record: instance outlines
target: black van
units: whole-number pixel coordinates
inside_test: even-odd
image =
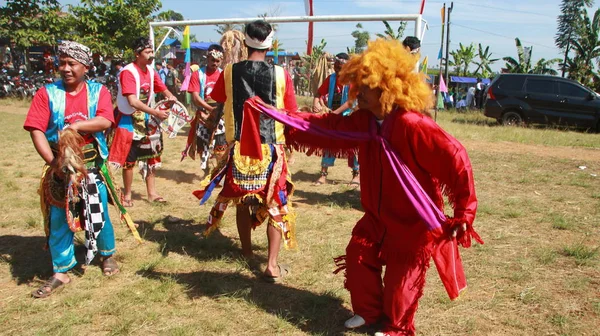
[[[570,79],[545,75],[519,74],[501,74],[494,79],[487,90],[487,99],[485,105],[485,116],[493,118],[505,125],[515,125],[524,123],[558,124],[590,129],[600,131],[600,96],[590,89]]]

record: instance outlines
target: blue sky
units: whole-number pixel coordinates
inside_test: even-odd
[[[556,32],[556,19],[560,12],[559,5],[561,0],[506,0],[502,1],[484,0],[456,0],[452,14],[451,37],[451,50],[458,48],[459,44],[480,43],[485,47],[489,45],[495,59],[507,56],[516,57],[514,37],[519,37],[525,46],[533,46],[533,59],[561,57],[560,52],[554,45],[554,36]],[[163,0],[163,10],[169,9],[182,13],[186,19],[246,18],[255,16],[261,13],[279,10],[280,16],[297,16],[305,14],[304,0],[285,0],[281,1],[267,0]],[[413,14],[419,12],[420,0],[314,0],[314,15],[373,14]],[[350,34],[355,28],[356,23],[315,23],[315,43],[324,38],[327,42],[327,50],[332,53],[346,51],[346,47],[354,46],[354,40]],[[425,35],[422,50],[423,57],[429,55],[430,67],[434,65],[440,47],[441,31],[440,9],[444,2],[427,0],[423,19],[428,21],[430,28]],[[286,50],[302,52],[306,51],[307,23],[288,23],[279,25],[277,35]],[[219,37],[212,26],[195,26],[190,28],[200,41],[218,41]],[[380,22],[362,22],[364,29],[370,32],[372,37],[384,30],[384,25]],[[411,34],[414,30],[414,24],[410,22],[404,35]],[[492,67],[496,70],[503,66],[504,61],[499,61]],[[62,4],[74,4],[79,2],[72,0],[61,0]],[[392,27],[397,27],[397,23],[392,23]]]

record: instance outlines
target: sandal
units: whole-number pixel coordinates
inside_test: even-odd
[[[347,185],[348,188],[352,189],[356,189],[360,187],[360,182],[352,181],[347,184]]]
[[[103,260],[102,265],[102,270],[104,275],[108,277],[112,276],[120,272],[119,266],[112,256]]]
[[[290,267],[287,265],[282,264],[278,265],[280,275],[278,276],[269,275],[264,273],[262,274],[262,278],[265,282],[270,283],[278,283],[282,282],[284,278],[290,275]]]
[[[33,297],[38,298],[46,298],[54,293],[59,291],[64,288],[65,283],[53,276],[47,280],[40,288],[36,290],[31,293]]]
[[[156,198],[151,201],[151,203],[155,203],[164,204],[168,202],[161,196],[160,196]]]

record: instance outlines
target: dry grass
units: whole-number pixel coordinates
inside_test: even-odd
[[[199,183],[198,163],[188,159],[181,163],[178,158],[184,142],[183,136],[166,142],[165,164],[156,182],[169,205],[154,205],[145,201],[145,190],[139,175],[134,180],[134,208],[130,211],[146,241],[139,246],[121,224],[115,224],[121,273],[113,278],[104,278],[96,264],[72,276],[73,282],[61,293],[44,300],[31,300],[29,293],[51,274],[50,258],[42,248],[44,241],[36,190],[42,163],[22,126],[26,109],[22,102],[0,107],[4,128],[0,136],[0,275],[0,334],[38,335],[87,333],[105,335],[198,335],[343,334],[342,322],[351,315],[348,294],[343,288],[343,278],[332,274],[332,258],[343,253],[353,225],[361,215],[358,193],[344,187],[351,174],[342,159],[329,175],[336,184],[316,187],[310,185],[318,176],[319,158],[298,155],[292,169],[297,188],[294,198],[298,212],[299,251],[282,251],[281,260],[292,266],[292,276],[282,285],[266,285],[257,278],[266,256],[266,240],[263,227],[256,230],[254,240],[257,263],[248,265],[238,257],[239,243],[231,210],[226,215],[222,232],[207,239],[196,237],[210,207],[199,207],[191,193]],[[487,244],[462,251],[470,288],[458,301],[449,302],[434,268],[430,270],[426,290],[417,317],[417,329],[421,335],[600,335],[597,328],[600,317],[600,279],[598,249],[600,234],[600,178],[590,174],[600,174],[600,151],[581,147],[600,148],[600,135],[554,130],[510,128],[459,122],[465,115],[445,112],[438,119],[441,125],[465,143],[473,162],[480,205],[476,226]],[[347,335],[363,335],[373,330],[361,330]]]

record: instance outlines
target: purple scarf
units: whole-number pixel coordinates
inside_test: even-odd
[[[271,109],[263,105],[264,104],[259,98],[255,97],[246,101],[245,104],[249,104],[249,107],[257,109],[271,118],[288,126],[313,135],[343,140],[362,141],[376,140],[381,143],[389,163],[392,168],[397,179],[419,215],[431,232],[437,235],[443,232],[442,228],[447,219],[443,212],[435,205],[429,196],[423,189],[415,177],[410,170],[395,151],[391,147],[388,141],[379,135],[362,132],[353,132],[329,130],[313,125],[308,121],[292,117]]]

